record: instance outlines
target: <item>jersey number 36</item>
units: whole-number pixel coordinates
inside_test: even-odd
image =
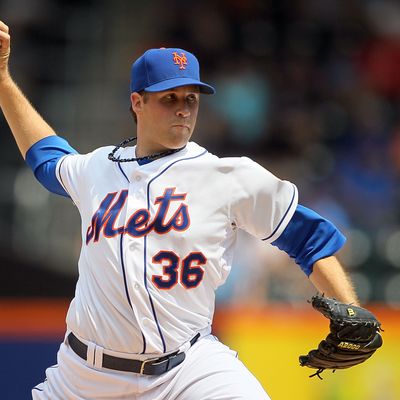
[[[171,251],[161,250],[152,259],[153,264],[161,264],[163,267],[163,275],[152,275],[152,283],[159,289],[168,290],[174,287],[179,282],[184,288],[189,289],[197,287],[203,279],[204,274],[204,270],[202,266],[206,264],[207,260],[203,253],[199,252],[191,252],[189,255],[182,259],[175,253]]]

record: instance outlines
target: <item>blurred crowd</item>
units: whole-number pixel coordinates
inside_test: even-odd
[[[217,96],[203,99],[195,140],[220,156],[243,155],[252,157],[281,178],[290,180],[299,187],[299,202],[330,218],[347,235],[348,243],[339,256],[353,276],[362,301],[383,301],[400,308],[400,213],[399,200],[400,156],[400,3],[394,0],[244,0],[196,1],[192,0],[100,1],[4,0],[0,5],[0,18],[10,25],[13,38],[11,71],[25,92],[46,119],[80,151],[89,151],[95,147],[114,143],[134,134],[134,125],[129,114],[129,69],[132,61],[149,47],[181,47],[194,52],[201,61],[203,79],[217,87]],[[2,183],[0,232],[1,246],[19,259],[24,259],[65,274],[75,275],[80,241],[79,221],[76,210],[65,200],[51,196],[38,186],[20,159],[5,123],[1,120],[0,157]],[[229,281],[219,291],[219,302],[258,303],[280,301],[300,302],[315,291],[289,257],[243,233],[238,240],[238,254]]]

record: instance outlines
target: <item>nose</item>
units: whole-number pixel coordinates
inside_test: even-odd
[[[177,117],[186,118],[190,116],[190,111],[187,105],[180,107],[176,112]]]

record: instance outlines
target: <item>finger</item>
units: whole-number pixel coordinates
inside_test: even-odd
[[[0,49],[2,49],[3,50],[8,48],[9,46],[10,40],[10,36],[8,33],[1,31],[0,32]]]
[[[9,33],[9,28],[4,22],[0,20],[0,31],[2,31],[8,33]]]
[[[306,366],[309,361],[309,356],[307,355],[301,355],[300,357],[299,355],[299,360],[300,366]]]

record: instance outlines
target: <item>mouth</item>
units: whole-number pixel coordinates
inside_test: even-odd
[[[190,130],[190,126],[186,124],[176,124],[172,125],[172,127],[181,128],[181,129],[185,128],[189,130]]]

